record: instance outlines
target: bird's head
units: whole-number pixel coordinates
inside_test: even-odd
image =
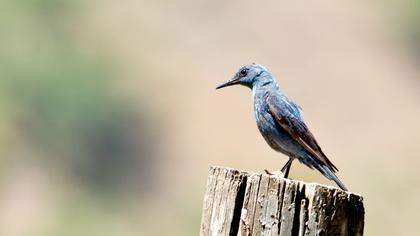
[[[253,63],[253,64],[246,65],[240,68],[235,74],[233,78],[218,86],[216,89],[220,89],[221,88],[238,84],[251,88],[252,88],[255,83],[263,79],[263,77],[267,77],[264,75],[269,74],[269,73],[267,69],[263,66],[258,64]]]

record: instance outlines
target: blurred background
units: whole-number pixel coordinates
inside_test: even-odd
[[[198,235],[208,167],[212,165],[228,166],[251,171],[279,170],[286,161],[284,156],[271,150],[260,135],[255,124],[250,90],[242,87],[234,87],[215,92],[215,86],[231,77],[241,65],[255,62],[263,64],[270,69],[287,95],[303,107],[305,119],[326,153],[340,170],[339,176],[349,189],[364,196],[366,211],[365,235],[414,235],[419,232],[415,226],[420,216],[420,155],[420,0],[360,1],[191,1],[163,1],[1,0],[0,9],[0,236],[97,235],[105,236],[138,235]],[[292,167],[291,178],[333,185],[320,174],[296,162]]]

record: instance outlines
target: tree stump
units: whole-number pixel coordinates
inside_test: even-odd
[[[363,235],[364,219],[364,209],[362,196],[333,187],[282,178],[281,176],[247,172],[223,167],[211,167],[209,173],[203,208],[203,212],[200,232],[200,236],[235,235],[247,236],[252,235],[297,235],[301,236],[314,235]]]

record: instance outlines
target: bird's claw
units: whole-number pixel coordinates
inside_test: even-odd
[[[272,173],[266,169],[264,169],[264,172],[269,175],[275,175]]]
[[[284,173],[280,171],[277,171],[271,172],[266,169],[264,169],[264,172],[268,175],[273,176],[277,176],[284,177]]]

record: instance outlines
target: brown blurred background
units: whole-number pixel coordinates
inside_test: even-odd
[[[365,197],[366,217],[365,235],[414,235],[418,233],[416,225],[420,215],[420,155],[420,0],[388,1],[191,1],[135,1],[6,0],[0,2],[0,236],[99,235],[103,236],[140,235],[198,235],[202,200],[209,165],[219,165],[254,171],[279,170],[287,158],[271,150],[261,137],[255,125],[250,90],[238,87],[215,92],[215,85],[230,78],[240,65],[254,62],[263,64],[271,70],[287,95],[303,107],[305,118],[324,150],[340,170],[339,176],[349,188]],[[291,177],[309,182],[331,183],[318,173],[296,163],[292,168]]]

